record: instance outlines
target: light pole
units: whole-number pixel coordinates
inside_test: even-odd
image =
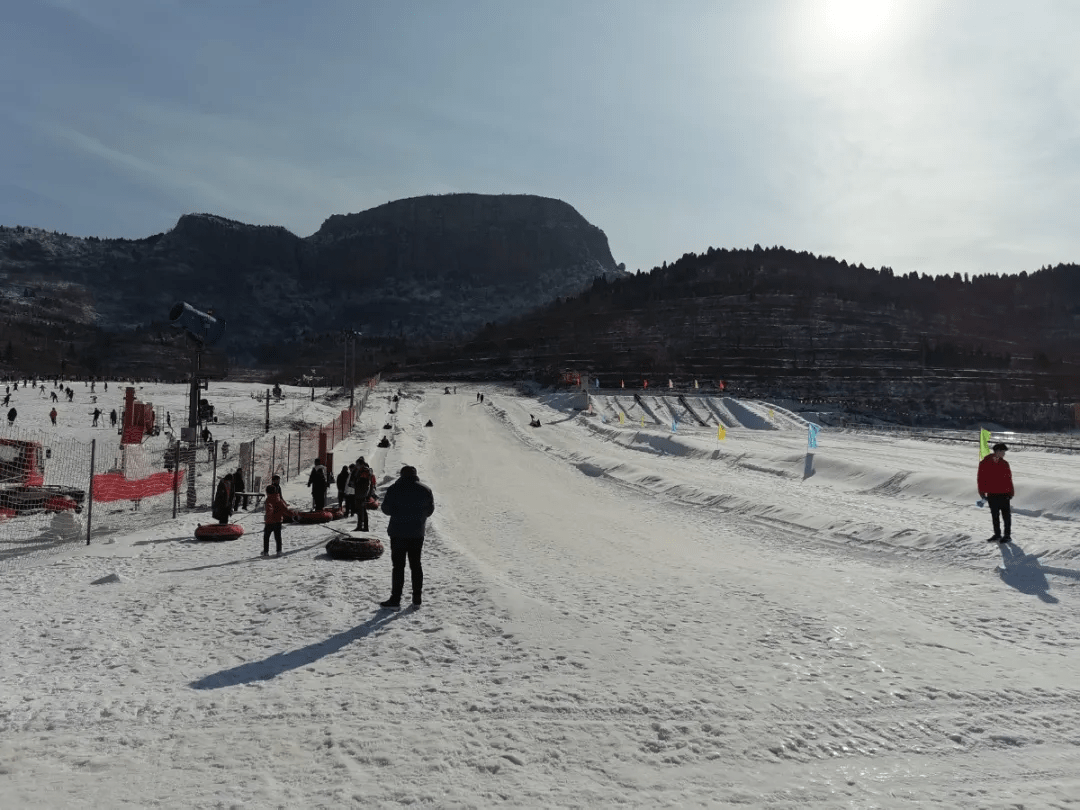
[[[354,406],[355,372],[356,346],[357,340],[362,334],[360,331],[351,329],[341,329],[341,335],[344,346],[343,369],[343,387],[347,387],[350,392],[350,413]],[[353,351],[352,373],[350,378],[348,362],[348,351],[351,342]]]

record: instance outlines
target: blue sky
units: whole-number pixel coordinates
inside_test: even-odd
[[[607,233],[615,260],[643,270],[710,247],[784,246],[903,272],[1017,272],[1080,259],[1080,62],[1080,4],[1069,0],[665,0],[390,0],[20,0],[5,7],[0,36],[0,224],[37,226],[78,235],[140,237],[170,229],[184,212],[204,211],[255,224],[280,224],[305,237],[332,214],[360,211],[398,198],[445,192],[530,193],[563,199]]]

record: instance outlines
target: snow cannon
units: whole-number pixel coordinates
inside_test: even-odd
[[[181,327],[200,345],[213,346],[225,335],[226,322],[209,314],[196,309],[186,302],[178,302],[171,309],[169,313],[169,319],[173,326]]]

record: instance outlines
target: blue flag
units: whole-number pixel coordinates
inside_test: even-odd
[[[812,449],[817,447],[817,435],[819,430],[819,426],[813,423],[808,423],[808,448]]]

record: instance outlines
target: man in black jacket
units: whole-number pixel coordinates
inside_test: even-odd
[[[404,584],[404,570],[406,557],[409,563],[413,590],[412,603],[414,607],[420,606],[423,581],[421,558],[427,519],[434,512],[434,501],[431,489],[419,482],[417,470],[411,466],[403,466],[397,481],[388,488],[381,502],[381,511],[389,516],[388,532],[391,544],[392,578],[392,592],[389,599],[381,603],[382,608],[399,608]]]
[[[314,465],[309,477],[307,484],[312,490],[313,508],[316,512],[325,509],[325,499],[327,490],[329,486],[328,473],[325,467],[320,459],[315,459]]]

